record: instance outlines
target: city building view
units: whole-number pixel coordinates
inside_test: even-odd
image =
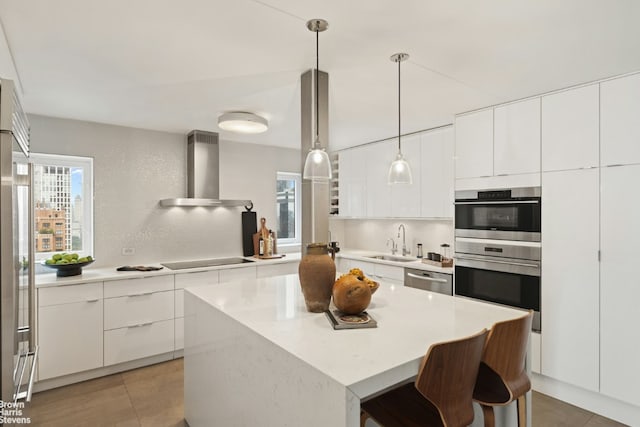
[[[82,196],[78,193],[74,194],[73,188],[74,172],[80,175],[76,180],[81,180],[82,169],[75,171],[73,167],[34,164],[34,187],[36,252],[52,252],[77,251],[82,249],[82,219],[83,205]]]

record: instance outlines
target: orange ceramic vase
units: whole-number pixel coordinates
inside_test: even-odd
[[[323,243],[313,243],[306,246],[307,250],[299,265],[299,279],[304,297],[306,306],[308,311],[318,313],[326,311],[331,300],[333,285],[335,281],[336,270],[335,263],[329,255],[328,246]]]

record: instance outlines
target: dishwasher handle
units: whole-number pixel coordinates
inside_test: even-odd
[[[442,283],[448,283],[448,280],[444,279],[433,278],[428,276],[416,275],[418,274],[410,273],[408,271],[407,276],[408,276],[412,278],[433,282]]]

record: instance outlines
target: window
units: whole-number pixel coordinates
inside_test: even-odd
[[[277,218],[277,232],[278,244],[293,244],[301,242],[301,174],[295,173],[277,172],[276,198]]]
[[[75,252],[81,256],[94,255],[93,250],[93,159],[84,157],[40,154],[32,153],[30,157],[33,167],[33,194],[35,214],[35,231],[36,261],[40,261],[51,257],[53,251],[58,252]],[[55,235],[55,247],[52,247],[51,235]]]

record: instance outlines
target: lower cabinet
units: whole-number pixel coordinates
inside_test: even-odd
[[[404,268],[385,264],[363,261],[355,260],[347,258],[339,258],[337,265],[337,271],[341,273],[346,273],[353,268],[360,268],[366,276],[373,280],[380,281],[389,284],[402,286],[404,283]]]
[[[542,374],[567,383],[597,392],[599,388],[599,318],[599,270],[598,261],[599,239],[599,172],[596,168],[542,173],[542,192],[544,199],[542,206],[542,271],[541,291],[542,353],[541,370]]]
[[[261,278],[279,276],[279,275],[296,274],[298,273],[298,262],[288,262],[284,263],[280,263],[267,265],[261,265],[257,266],[257,277]]]
[[[174,349],[174,319],[151,322],[110,330],[104,331],[104,359],[105,365],[110,365],[151,356],[164,353],[172,352]]]
[[[104,365],[110,365],[174,351],[174,275],[160,276],[107,282],[105,292],[104,308]]]
[[[88,284],[43,288],[38,289],[38,344],[39,348],[38,369],[38,381],[102,367],[103,363],[103,307],[102,300],[103,286],[102,282]]]

